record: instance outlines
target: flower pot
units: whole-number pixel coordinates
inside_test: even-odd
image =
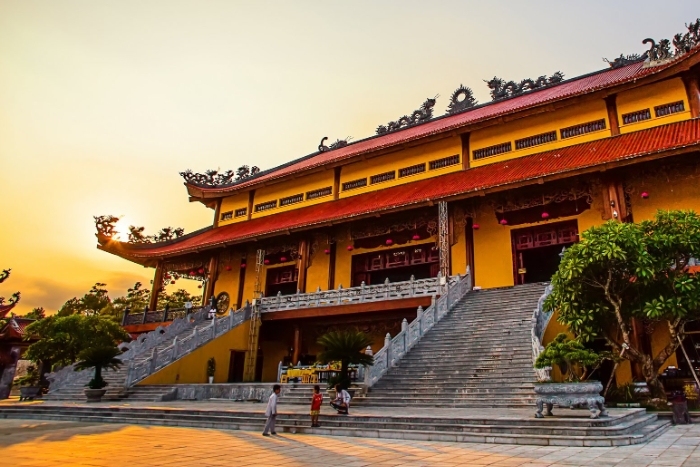
[[[87,402],[101,402],[102,397],[103,397],[106,392],[106,389],[89,389],[85,388],[84,392],[87,398]]]
[[[552,408],[555,403],[560,407],[568,407],[573,408],[579,405],[586,405],[589,409],[591,413],[590,418],[596,419],[601,416],[605,417],[608,415],[604,405],[605,399],[599,394],[603,389],[602,385],[598,380],[578,383],[545,383],[535,384],[534,390],[537,395],[536,403],[537,407],[536,418],[543,418],[542,412],[545,405],[547,409],[544,415],[553,417]]]
[[[213,384],[214,377],[213,376],[209,376],[208,379],[209,384]]]
[[[27,400],[32,400],[40,395],[41,391],[41,387],[35,386],[27,386],[25,387],[20,387],[20,401]]]

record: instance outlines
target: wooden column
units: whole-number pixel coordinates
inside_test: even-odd
[[[465,170],[470,167],[470,133],[466,133],[461,135],[462,147],[462,169]]]
[[[335,167],[334,170],[334,174],[333,195],[333,199],[335,200],[339,199],[340,187],[341,167]]]
[[[218,227],[220,219],[220,212],[222,199],[218,199],[216,203],[216,205],[214,217],[214,222],[213,224],[215,228]]]
[[[603,195],[606,213],[605,219],[613,219],[622,222],[627,218],[627,214],[622,183],[614,179],[610,179],[604,183]]]
[[[465,229],[466,253],[466,261],[470,271],[471,286],[473,287],[476,284],[475,279],[474,252],[474,242],[473,219],[468,217]]]
[[[249,221],[252,217],[252,216],[254,205],[255,190],[251,190],[249,193],[248,205],[247,210],[247,218]]]
[[[306,239],[302,239],[299,245],[298,272],[297,289],[301,291],[301,293],[305,293],[306,289],[307,269],[308,265],[309,245],[309,241]]]
[[[613,136],[619,135],[620,133],[618,114],[616,103],[616,95],[612,95],[605,98],[609,123],[610,124],[611,134]]]
[[[214,292],[214,287],[218,274],[218,254],[213,254],[209,261],[208,272],[208,280],[206,286],[204,298],[205,304],[208,299],[213,296]]]
[[[298,363],[300,354],[301,340],[301,331],[298,325],[294,325],[294,340],[292,360],[292,364],[295,365]]]
[[[241,260],[241,265],[239,265],[239,281],[237,297],[236,304],[236,310],[240,309],[243,305],[243,298],[245,282],[246,274],[246,269],[248,266],[247,262],[247,258],[245,255]],[[245,263],[246,268],[240,267]]]
[[[328,283],[327,290],[331,290],[335,288],[334,285],[335,270],[336,262],[336,243],[331,243],[329,247],[330,252],[329,255]]]
[[[155,270],[153,282],[149,299],[149,304],[148,306],[149,310],[157,310],[158,297],[161,290],[163,286],[163,267],[162,262],[159,262]]]
[[[446,201],[440,201],[438,204],[438,242],[440,266],[440,272],[443,277],[449,277],[450,269],[450,252],[449,229],[449,215],[448,206]]]
[[[683,79],[688,97],[691,116],[692,118],[696,118],[700,117],[700,79],[697,73],[691,73],[684,76]]]

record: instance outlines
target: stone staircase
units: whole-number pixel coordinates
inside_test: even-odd
[[[531,340],[532,316],[545,289],[545,284],[529,284],[509,288],[474,291],[469,293],[391,369],[373,386],[365,398],[355,398],[352,404],[363,406],[485,407],[534,407],[535,399],[533,388],[535,377],[532,364],[532,345]]]

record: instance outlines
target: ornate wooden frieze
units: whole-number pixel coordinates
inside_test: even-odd
[[[539,77],[535,80],[529,79],[525,79],[517,83],[513,81],[506,81],[500,78],[496,77],[490,80],[486,81],[487,85],[491,90],[491,96],[494,101],[517,96],[529,91],[560,83],[564,78],[564,74],[558,71],[549,77],[545,75]]]
[[[424,123],[433,118],[433,108],[436,102],[436,98],[428,98],[419,109],[415,110],[410,116],[406,115],[395,121],[390,122],[386,125],[381,125],[377,127],[376,132],[379,136],[385,134],[409,127]]]
[[[374,237],[384,235],[394,232],[409,231],[425,227],[427,231],[430,235],[436,235],[438,222],[437,217],[421,216],[406,220],[392,223],[372,222],[365,223],[352,227],[350,237],[353,240]]]
[[[490,199],[489,203],[496,213],[502,213],[526,209],[534,207],[547,205],[553,203],[560,203],[566,201],[584,200],[586,204],[591,205],[593,201],[593,185],[590,183],[587,183],[555,191],[549,191],[541,194],[525,196],[520,193],[505,194],[497,198]]]

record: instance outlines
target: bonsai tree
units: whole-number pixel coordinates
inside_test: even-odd
[[[89,348],[82,351],[79,356],[79,360],[75,366],[76,371],[84,370],[94,368],[94,376],[86,386],[90,389],[102,389],[109,384],[102,378],[102,369],[105,368],[116,370],[123,363],[116,358],[120,352],[115,346],[103,345],[101,346]]]
[[[562,374],[566,375],[565,382],[579,382],[584,380],[591,374],[587,371],[591,367],[597,367],[602,360],[601,356],[594,352],[585,348],[583,344],[576,340],[572,340],[564,333],[560,333],[555,338],[538,357],[534,365],[538,369],[549,367],[554,365],[558,366]]]
[[[660,368],[675,351],[685,336],[685,323],[700,318],[700,277],[690,268],[695,258],[700,258],[700,218],[694,211],[658,211],[654,220],[634,224],[611,221],[599,227],[594,227],[582,233],[581,240],[566,251],[557,271],[552,278],[553,291],[546,301],[545,306],[559,311],[559,321],[567,326],[584,342],[603,337],[615,354],[639,365],[653,397],[666,399],[665,391],[658,377]],[[643,319],[653,326],[666,326],[670,335],[668,342],[654,354],[647,353],[633,333],[633,321]]]
[[[18,377],[14,379],[13,384],[20,387],[35,387],[39,385],[40,379],[38,368],[33,365],[27,366],[27,372],[24,376]]]
[[[354,330],[345,330],[343,331],[333,331],[323,335],[318,339],[317,343],[325,348],[318,356],[319,361],[323,363],[328,363],[336,361],[340,361],[340,371],[338,377],[329,379],[329,388],[339,383],[345,388],[349,387],[350,381],[348,374],[348,368],[350,364],[365,365],[373,365],[373,356],[364,353],[365,349],[372,344],[372,339],[366,334],[362,332]]]
[[[208,359],[207,364],[207,376],[210,377],[214,377],[216,369],[216,362],[214,357],[212,357]]]

